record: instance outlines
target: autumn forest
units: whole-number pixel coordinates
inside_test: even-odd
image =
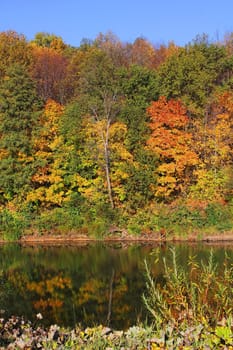
[[[224,232],[233,230],[233,34],[227,34],[223,41],[210,41],[207,35],[199,35],[184,47],[180,47],[173,43],[154,45],[144,38],[138,38],[132,43],[121,42],[113,33],[99,34],[95,40],[83,39],[79,47],[73,47],[65,43],[61,37],[43,32],[36,34],[34,40],[28,41],[24,36],[13,31],[0,32],[0,228],[1,238],[12,240],[20,238],[24,234],[58,234],[67,235],[74,232],[100,238],[111,234],[112,230],[124,230],[133,235],[146,235],[166,229],[167,236],[194,234],[203,235],[207,232]]]

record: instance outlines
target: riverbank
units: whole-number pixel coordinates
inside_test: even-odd
[[[91,237],[87,235],[83,234],[75,233],[65,235],[59,234],[54,235],[52,234],[46,234],[42,235],[32,234],[23,235],[19,239],[9,241],[22,244],[30,244],[63,245],[61,244],[67,245],[71,244],[78,245],[84,245],[92,242],[123,243],[155,243],[162,244],[172,242],[176,243],[183,242],[201,242],[214,244],[215,243],[233,243],[233,232],[222,232],[218,234],[203,234],[195,233],[182,237],[177,236],[161,237],[160,233],[143,234],[138,236],[129,234],[124,231],[124,234],[118,235],[113,235],[111,234],[101,238]],[[8,243],[8,240],[0,239],[0,244]]]
[[[152,241],[157,242],[180,241],[233,241],[233,217],[230,205],[208,204],[205,208],[197,209],[179,205],[175,206],[162,206],[145,210],[138,209],[134,214],[130,215],[128,213],[117,210],[109,212],[105,210],[100,213],[95,211],[91,213],[87,211],[82,213],[66,208],[57,208],[36,213],[6,209],[0,211],[0,239],[8,241],[36,241],[40,242],[61,241],[69,241],[69,242],[97,240],[134,241]]]
[[[217,242],[233,242],[233,232],[222,232],[219,234],[205,234],[193,233],[183,237],[175,236],[177,235],[167,237],[158,233],[142,234],[137,236],[127,233],[125,230],[124,233],[119,235],[110,234],[98,239],[84,234],[75,233],[64,235],[23,235],[18,242],[23,243],[45,243],[49,244],[60,243],[67,243],[78,244],[84,242],[94,242],[98,241],[109,242],[152,242],[158,243],[175,242],[210,242],[212,243]]]

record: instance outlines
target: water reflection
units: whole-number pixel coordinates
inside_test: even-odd
[[[157,249],[160,256],[169,256],[169,245],[160,247],[160,246],[134,244],[127,246],[116,244],[109,245],[98,243],[82,246],[59,246],[55,247],[29,246],[23,246],[11,244],[0,246],[0,309],[6,310],[6,316],[14,314],[21,315],[33,320],[38,312],[42,313],[46,325],[53,323],[72,327],[79,322],[84,326],[89,326],[101,323],[106,324],[119,329],[128,327],[145,318],[145,312],[141,298],[145,286],[144,267],[144,259],[148,260],[152,267],[154,276],[161,273],[159,265],[153,266],[153,251]],[[177,255],[182,265],[186,267],[189,254],[196,255],[198,260],[208,258],[208,254],[212,246],[201,244],[181,244],[176,246]],[[233,246],[213,246],[216,258],[221,267],[226,251],[233,262]]]

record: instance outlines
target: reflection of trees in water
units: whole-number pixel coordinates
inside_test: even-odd
[[[45,323],[56,322],[62,323],[64,306],[71,293],[71,281],[70,277],[66,277],[63,272],[59,272],[52,270],[46,270],[42,267],[38,267],[31,270],[31,273],[27,273],[18,268],[16,269],[10,269],[5,273],[7,281],[14,293],[11,293],[10,298],[5,298],[5,304],[11,310],[14,305],[14,310],[12,313],[26,316],[28,318],[34,318],[37,312],[41,312],[45,320]],[[13,305],[11,305],[12,301]]]
[[[8,310],[8,315],[14,314],[21,315],[33,320],[38,312],[43,313],[43,321],[46,325],[54,322],[64,325],[73,326],[76,321],[87,324],[108,323],[108,316],[110,311],[110,325],[118,323],[124,326],[134,324],[137,314],[134,304],[139,304],[142,292],[143,280],[142,276],[139,277],[139,263],[142,259],[142,253],[138,246],[122,249],[97,244],[86,247],[42,247],[38,246],[21,248],[17,245],[6,245],[0,247],[0,269],[4,270],[3,298],[0,308]],[[112,271],[114,267],[115,273],[112,279]]]
[[[42,312],[45,317],[48,313],[53,315],[53,319],[57,322],[61,321],[63,312],[63,308],[66,298],[67,300],[67,295],[72,288],[72,283],[70,277],[64,277],[62,273],[57,274],[59,275],[51,276],[47,276],[45,279],[38,282],[28,282],[26,287],[28,292],[32,292],[35,297],[35,301],[33,301],[34,308],[39,312]]]
[[[30,314],[35,316],[36,313],[41,312],[46,324],[53,322],[60,324],[72,325],[76,322],[80,323],[86,326],[98,323],[107,324],[122,327],[127,327],[136,322],[137,312],[132,302],[132,298],[138,298],[142,293],[142,288],[143,282],[134,278],[131,280],[129,276],[125,276],[120,273],[112,273],[108,276],[96,277],[86,275],[86,279],[84,279],[78,283],[74,276],[70,276],[68,271],[57,272],[53,270],[37,266],[37,269],[33,269],[29,275],[19,269],[9,269],[5,277],[9,286],[18,293],[13,296],[15,307],[18,303],[18,307],[16,307],[17,313],[24,314],[27,310],[27,317],[31,318]],[[29,309],[25,310],[23,305],[30,305]],[[136,290],[137,295],[133,295],[132,290]],[[7,305],[10,306],[9,300]]]
[[[0,246],[0,290],[0,309],[6,310],[6,315],[23,315],[29,319],[35,319],[36,313],[41,312],[44,318],[43,322],[47,325],[53,323],[73,327],[76,322],[85,325],[95,325],[99,323],[108,324],[115,328],[126,328],[142,319],[141,314],[144,309],[141,297],[145,289],[144,266],[144,259],[152,263],[152,273],[161,283],[163,278],[159,264],[153,264],[154,259],[153,246],[142,246],[136,245],[125,248],[98,244],[87,247],[31,247],[23,248],[13,245]],[[210,247],[203,245],[177,245],[178,262],[185,267],[189,255],[196,255],[198,259],[205,259],[209,253]],[[220,266],[223,261],[225,249],[233,258],[232,247],[219,248],[215,247],[215,256]],[[157,252],[160,256],[160,260],[169,254],[169,245],[162,248],[158,247]]]
[[[125,318],[129,317],[130,313],[132,313],[133,305],[127,302],[127,296],[129,293],[129,287],[126,278],[115,273],[106,278],[99,279],[93,277],[83,283],[74,299],[75,306],[83,315],[83,321],[88,324],[88,322],[95,323],[97,314],[102,324],[110,324],[113,319],[115,324]]]
[[[3,270],[0,270],[0,318],[5,312],[5,306],[6,306],[4,302],[5,298],[10,296],[13,292],[12,288],[7,278],[5,272],[4,274]]]

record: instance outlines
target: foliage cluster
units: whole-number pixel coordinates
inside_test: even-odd
[[[232,85],[233,69],[232,35],[228,35],[223,42],[210,42],[206,36],[198,37],[184,47],[179,47],[172,43],[155,47],[145,39],[139,37],[132,43],[123,43],[111,33],[101,34],[93,41],[83,41],[79,47],[72,47],[64,43],[61,37],[46,33],[38,33],[30,43],[15,31],[0,32],[0,188],[1,234],[11,239],[18,238],[31,220],[31,230],[42,232],[52,230],[64,233],[74,229],[86,230],[89,224],[94,235],[102,237],[111,225],[126,227],[132,233],[148,232],[166,229],[180,232],[181,223],[188,231],[193,229],[230,230],[233,226],[231,211],[233,182],[232,175],[233,145],[232,141],[233,117],[233,100]],[[9,227],[6,218],[9,214],[13,219]],[[18,221],[22,216],[23,220],[21,227]],[[171,214],[171,221],[167,220]]]

